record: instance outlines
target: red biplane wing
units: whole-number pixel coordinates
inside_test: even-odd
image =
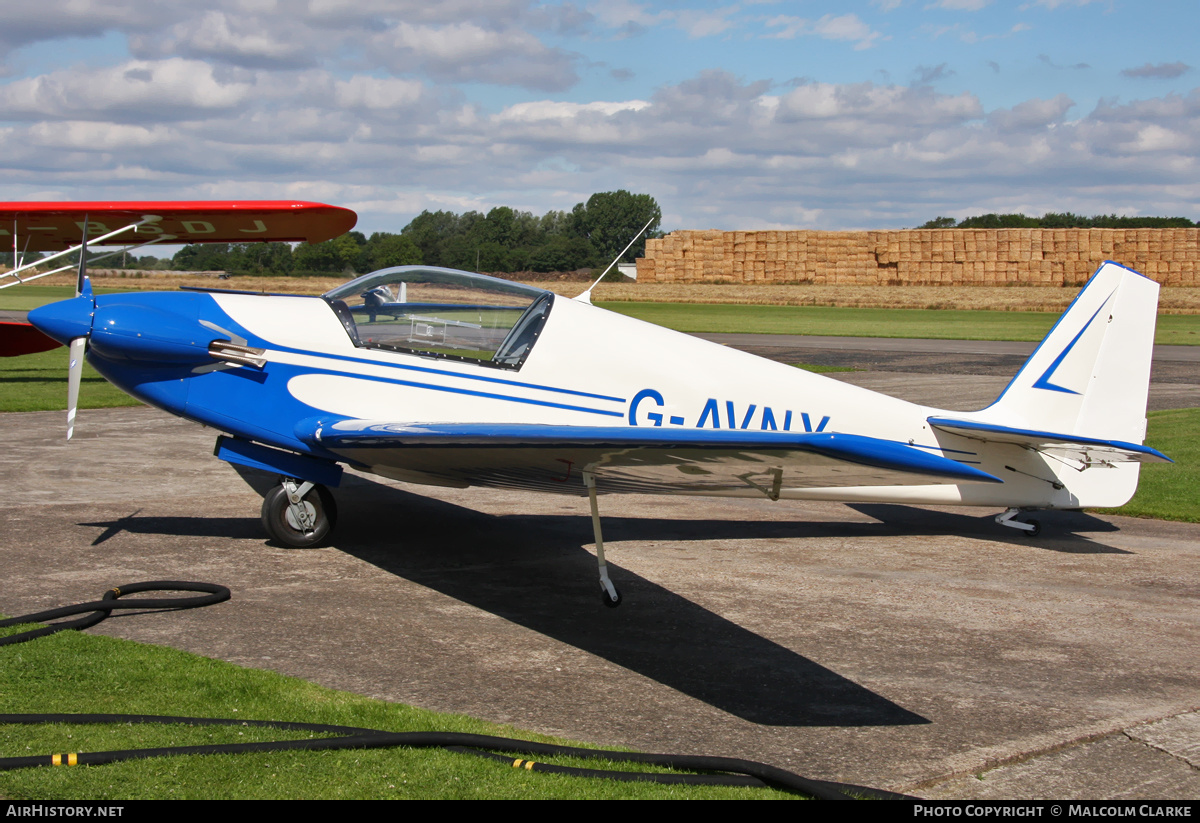
[[[161,242],[170,244],[287,241],[323,242],[343,234],[354,227],[357,217],[354,211],[324,204],[299,201],[103,201],[95,202],[0,202],[0,251],[12,250],[18,259],[28,252],[54,252],[48,260],[77,248],[85,238],[90,244],[140,247]],[[53,348],[56,344],[22,320],[8,319],[0,325],[0,356],[13,356]],[[7,272],[0,271],[0,289],[75,266],[71,263],[53,270],[30,273],[30,267],[47,261],[37,261]]]
[[[337,237],[354,227],[357,217],[352,210],[318,203],[298,201],[102,201],[98,202],[0,202],[0,250],[11,250],[16,239],[17,251],[58,251],[70,248],[81,241],[86,222],[89,241],[152,217],[157,218],[112,238],[112,245],[141,243],[166,235],[171,235],[170,243],[239,243],[261,241],[304,241],[316,243]]]
[[[39,331],[28,322],[4,320],[0,319],[0,357],[7,357],[39,352],[57,348],[60,344]]]

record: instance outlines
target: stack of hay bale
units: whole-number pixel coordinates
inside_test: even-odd
[[[1169,229],[952,229],[881,231],[679,231],[647,242],[646,256],[637,261],[639,281],[667,283],[798,283],[876,285],[1023,285],[1080,286],[1107,259],[1135,269],[1165,286],[1200,286],[1200,228]]]

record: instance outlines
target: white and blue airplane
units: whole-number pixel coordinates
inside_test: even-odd
[[[406,482],[450,487],[491,486],[590,496],[603,599],[612,606],[621,599],[605,568],[597,493],[689,494],[832,501],[1001,507],[997,522],[1035,536],[1039,524],[1020,517],[1029,510],[1120,506],[1135,493],[1141,462],[1170,460],[1143,442],[1158,285],[1132,270],[1110,262],[1103,264],[996,401],[978,412],[951,412],[913,404],[591,306],[589,291],[574,299],[492,277],[441,268],[406,266],[369,273],[318,297],[203,290],[95,296],[82,276],[79,296],[34,310],[28,318],[38,329],[85,357],[109,381],[148,404],[224,432],[216,441],[218,458],[280,476],[262,506],[262,521],[273,539],[296,548],[328,541],[337,517],[333,494],[345,467]],[[273,204],[138,204],[129,226],[163,226],[169,205],[192,210],[175,216],[171,239],[210,239],[267,236],[267,223],[325,214],[316,230],[280,229],[271,235],[293,239],[333,236],[347,230],[345,211],[307,203],[290,209]],[[75,222],[86,227],[99,206],[76,208]]]

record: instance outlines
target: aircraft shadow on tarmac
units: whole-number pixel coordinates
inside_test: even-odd
[[[609,561],[609,571],[625,602],[618,610],[601,606],[593,555],[582,547],[591,533],[587,515],[494,516],[393,489],[385,504],[376,496],[374,511],[355,500],[341,507],[343,520],[334,548],[401,577],[609,661],[752,723],[776,726],[877,726],[923,724],[929,721],[821,665]],[[96,543],[120,533],[261,538],[257,519],[129,516],[117,520],[79,524],[104,529]],[[671,521],[606,518],[614,539],[645,538],[642,527],[653,524],[652,531],[668,535]]]
[[[103,529],[91,542],[91,546],[97,546],[122,533],[159,535],[181,537],[224,537],[240,539],[265,538],[265,533],[258,519],[219,517],[139,516],[141,509],[112,521],[81,522],[76,525]]]
[[[905,534],[922,535],[947,534],[974,537],[1044,550],[1076,554],[1132,554],[1126,550],[1104,544],[1079,533],[1116,532],[1120,529],[1106,521],[1081,511],[1039,511],[1029,515],[1042,523],[1041,535],[1031,538],[1012,529],[995,524],[993,514],[982,516],[964,513],[939,511],[894,504],[847,504],[849,508],[877,520],[886,527],[885,534]]]
[[[846,504],[877,523],[822,521],[754,521],[719,519],[707,522],[697,529],[698,521],[687,521],[693,526],[687,534],[681,531],[679,521],[667,519],[604,517],[605,539],[686,541],[698,539],[861,537],[946,534],[973,537],[1058,552],[1081,554],[1131,554],[1126,550],[1101,543],[1079,533],[1116,532],[1120,529],[1101,519],[1079,511],[1037,512],[1035,517],[1043,522],[1043,533],[1034,539],[995,524],[992,516],[939,511],[894,504]],[[97,546],[121,532],[186,536],[223,537],[253,539],[264,535],[257,519],[201,517],[139,517],[140,509],[119,519],[77,524],[104,529],[91,543]],[[429,503],[426,498],[355,477],[349,480],[357,488],[373,488]],[[543,526],[559,518],[569,523],[572,533],[577,532],[578,515],[529,517]],[[386,507],[397,503],[380,503]]]
[[[783,726],[859,726],[924,724],[928,720],[793,651],[611,562],[610,571],[625,600],[615,611],[601,606],[593,555],[583,547],[592,543],[587,514],[537,515],[491,515],[351,476],[346,494],[340,495],[341,521],[335,548],[394,574],[609,661],[752,723]],[[678,520],[652,518],[604,517],[606,537],[611,540],[691,540],[877,536],[889,534],[961,534],[1030,545],[1028,539],[1008,535],[989,518],[893,505],[857,505],[852,508],[879,522],[691,520],[685,535]],[[184,536],[262,537],[257,518],[138,517],[136,512],[116,521],[80,524],[103,528],[93,546],[122,531]],[[1070,532],[1112,529],[1106,522],[1078,513],[1053,513],[1055,536],[1038,544],[1060,552],[1121,552]]]
[[[343,509],[337,548],[379,568],[624,667],[721,710],[757,724],[788,726],[918,725],[930,721],[791,650],[611,562],[608,568],[625,601],[618,610],[602,607],[593,556],[582,547],[591,535],[587,515],[491,515],[388,488],[386,504],[378,497],[373,505],[356,496]],[[646,522],[605,518],[617,540]],[[373,522],[368,510],[389,512],[387,517]]]

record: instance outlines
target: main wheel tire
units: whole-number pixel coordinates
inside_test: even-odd
[[[1022,534],[1027,537],[1033,538],[1038,536],[1041,531],[1041,525],[1039,521],[1035,519],[1031,519],[1026,522],[1033,527],[1031,530],[1023,531]]]
[[[316,484],[301,501],[314,521],[313,534],[306,534],[291,511],[286,491],[281,484],[273,488],[264,499],[261,512],[262,523],[271,538],[287,547],[301,549],[322,547],[336,525],[337,511],[335,499],[326,487]]]

